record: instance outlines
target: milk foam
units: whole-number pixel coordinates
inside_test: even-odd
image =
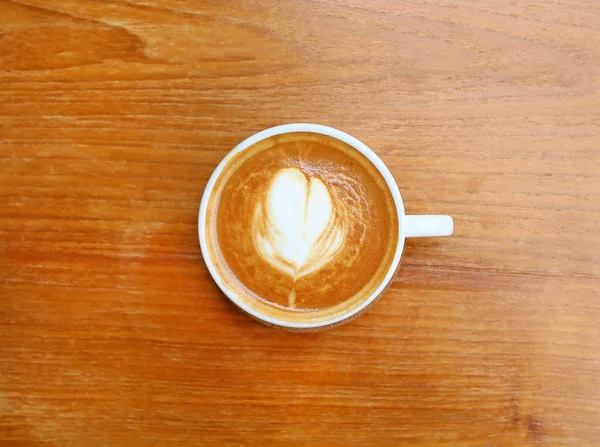
[[[297,168],[283,168],[276,173],[263,200],[257,203],[253,217],[253,242],[258,253],[275,268],[289,275],[296,280],[320,269],[333,259],[343,243],[345,235],[343,222],[336,218],[336,205],[332,199],[332,195],[323,181],[315,177],[310,177]],[[293,305],[293,295],[290,295],[290,304]]]

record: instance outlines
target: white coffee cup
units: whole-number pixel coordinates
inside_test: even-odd
[[[327,126],[304,123],[295,123],[282,125],[266,129],[251,136],[240,143],[224,157],[211,176],[206,187],[201,201],[198,220],[198,225],[200,245],[204,260],[211,275],[216,283],[229,299],[245,312],[251,316],[267,324],[290,329],[313,329],[330,326],[337,325],[358,315],[379,297],[388,286],[399,266],[404,247],[406,237],[427,237],[450,236],[453,232],[453,218],[446,215],[406,215],[401,194],[395,181],[388,168],[376,154],[367,146],[357,139],[339,130]],[[391,192],[396,206],[399,225],[397,244],[392,264],[383,280],[376,290],[358,306],[351,309],[347,312],[325,321],[306,323],[301,323],[282,321],[262,313],[253,308],[239,298],[234,291],[228,288],[218,273],[208,249],[206,238],[206,225],[208,202],[217,180],[226,166],[233,157],[258,142],[273,136],[293,132],[308,132],[326,135],[346,143],[368,158],[375,167],[379,170]]]

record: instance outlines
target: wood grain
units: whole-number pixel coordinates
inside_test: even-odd
[[[447,446],[600,445],[600,4],[593,0],[499,1],[487,0],[394,1],[354,0],[275,1],[89,0],[0,0],[0,444],[4,446],[232,445],[424,445]],[[338,127],[366,142],[385,160],[400,185],[409,214],[446,213],[455,216],[456,232],[452,239],[408,241],[402,267],[390,290],[370,311],[348,325],[316,334],[291,334],[263,327],[235,309],[211,281],[198,248],[196,221],[199,201],[209,175],[226,152],[248,135],[274,124],[306,121]]]

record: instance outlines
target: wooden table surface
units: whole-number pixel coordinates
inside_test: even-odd
[[[0,0],[0,446],[38,446],[362,445],[501,446],[600,445],[600,5],[596,0],[477,1],[473,0],[407,1],[323,0],[283,1],[85,0]],[[388,164],[401,189],[409,214],[443,213],[455,216],[453,238],[409,240],[400,271],[385,296],[366,314],[342,327],[320,333],[296,334],[263,327],[237,310],[214,285],[203,262],[197,239],[197,209],[207,179],[221,158],[238,142],[261,129],[288,122],[314,122],[337,127],[366,142]]]

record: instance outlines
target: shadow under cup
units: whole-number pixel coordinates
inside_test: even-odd
[[[281,126],[258,133],[241,143],[224,158],[211,177],[203,196],[199,218],[199,233],[203,256],[211,274],[224,293],[239,307],[251,316],[265,323],[289,328],[308,329],[338,324],[360,314],[385,290],[398,266],[403,245],[402,228],[403,207],[396,183],[383,163],[368,147],[347,134],[324,126],[298,124]]]

